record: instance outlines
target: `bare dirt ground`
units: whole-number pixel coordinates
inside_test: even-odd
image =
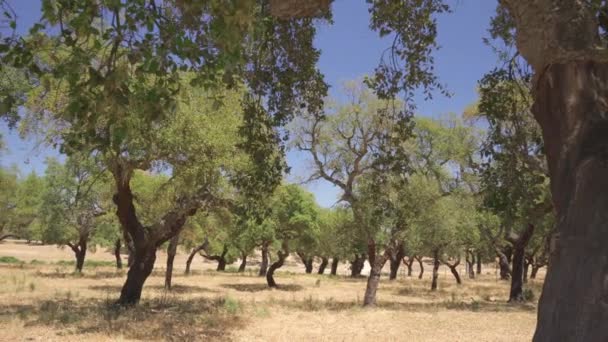
[[[85,265],[84,275],[73,275],[71,265],[61,261],[72,261],[72,251],[51,246],[36,246],[15,242],[0,243],[0,257],[12,256],[20,261],[11,263],[0,263],[0,341],[118,341],[143,340],[200,341],[527,341],[531,339],[536,321],[536,297],[530,304],[507,305],[508,283],[496,280],[494,265],[485,265],[483,274],[473,280],[466,278],[462,269],[463,285],[457,287],[446,267],[440,269],[439,291],[430,293],[430,267],[426,267],[425,276],[420,280],[415,277],[406,277],[402,269],[397,281],[388,282],[388,277],[383,278],[378,294],[378,306],[372,310],[360,307],[367,279],[346,278],[347,266],[343,264],[338,277],[303,274],[303,267],[293,260],[275,276],[281,288],[268,290],[264,279],[256,276],[255,261],[244,274],[231,272],[218,273],[213,270],[214,264],[202,261],[199,256],[193,263],[194,275],[183,276],[186,253],[179,254],[175,261],[174,290],[169,293],[163,289],[165,254],[159,251],[155,271],[145,284],[142,301],[138,307],[126,310],[113,306],[125,277],[125,272],[106,265],[95,267]],[[113,256],[104,249],[99,248],[88,256],[88,260],[114,262]],[[529,285],[537,298],[544,275],[541,271],[540,279],[530,281]]]

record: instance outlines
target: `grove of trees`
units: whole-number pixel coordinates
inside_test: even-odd
[[[383,268],[389,262],[389,279],[395,279],[402,262],[410,269],[414,260],[433,260],[431,290],[438,289],[438,268],[447,266],[458,284],[463,281],[457,267],[465,262],[468,277],[473,279],[484,261],[499,260],[501,278],[511,280],[510,302],[522,301],[528,272],[549,265],[540,303],[535,341],[608,340],[607,275],[608,138],[606,41],[608,4],[599,0],[500,0],[486,40],[497,52],[502,64],[479,80],[479,100],[461,116],[453,114],[431,118],[415,116],[417,93],[430,97],[450,94],[434,71],[438,15],[450,15],[451,2],[442,0],[368,0],[371,29],[392,42],[372,75],[346,84],[341,99],[328,98],[328,86],[317,66],[320,52],[314,45],[318,22],[331,23],[331,0],[157,1],[42,1],[41,19],[26,30],[17,30],[19,19],[7,0],[0,0],[3,16],[0,37],[0,117],[23,135],[60,149],[65,161],[48,160],[45,174],[22,175],[15,167],[2,166],[0,177],[0,239],[12,237],[69,247],[74,252],[77,272],[83,271],[87,249],[98,244],[115,250],[119,266],[121,245],[129,251],[128,271],[117,304],[136,305],[161,247],[174,256],[180,245],[190,253],[187,270],[196,254],[218,263],[218,272],[239,259],[241,272],[247,267],[247,257],[261,252],[260,274],[270,287],[280,286],[274,277],[289,256],[300,258],[306,272],[324,273],[331,259],[330,274],[343,262],[350,265],[352,276],[360,276],[366,261],[370,264],[363,305],[374,306]],[[301,186],[285,182],[287,148],[299,150],[310,160],[309,181],[328,181],[342,192],[333,208],[319,208],[312,195]],[[172,256],[167,261],[166,287],[171,288]]]

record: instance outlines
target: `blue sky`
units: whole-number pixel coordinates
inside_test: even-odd
[[[482,37],[486,37],[490,18],[493,14],[496,6],[496,0],[450,0],[454,12],[439,17],[438,38],[440,49],[435,55],[436,71],[442,83],[446,84],[453,96],[449,98],[437,95],[430,101],[417,100],[418,115],[435,116],[451,112],[460,113],[478,97],[475,90],[478,79],[496,65],[497,59],[489,47],[483,44]],[[319,27],[316,44],[322,51],[319,66],[331,86],[330,95],[339,96],[341,82],[372,73],[379,61],[381,53],[389,43],[378,38],[377,34],[369,29],[369,17],[365,0],[335,0],[333,6],[334,24]],[[50,155],[56,156],[57,152],[44,148],[37,147],[35,142],[21,140],[15,132],[9,132],[5,124],[1,124],[0,130],[9,150],[0,153],[0,164],[4,166],[16,164],[24,175],[32,170],[43,173],[45,168],[44,159]],[[39,0],[10,0],[19,15],[20,22],[19,29],[25,29],[39,17]],[[315,195],[319,204],[326,207],[335,204],[339,196],[339,191],[324,180],[306,185]],[[291,150],[288,154],[288,161],[292,169],[292,174],[287,177],[291,181],[302,181],[308,174],[310,164],[307,155]]]

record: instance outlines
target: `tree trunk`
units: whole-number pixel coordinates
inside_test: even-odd
[[[523,282],[526,283],[527,283],[528,279],[528,275],[530,263],[528,259],[529,258],[525,258],[524,260],[523,275]]]
[[[262,260],[261,262],[259,271],[258,276],[266,276],[268,267],[269,260],[268,255],[268,243],[264,243],[261,248],[262,254]]]
[[[433,291],[437,290],[437,286],[438,272],[440,265],[439,255],[439,251],[440,250],[436,249],[433,252],[433,269],[432,278],[431,291]]]
[[[156,257],[156,248],[153,244],[152,246],[143,246],[135,251],[133,258],[133,263],[129,269],[126,281],[122,288],[118,304],[125,305],[133,305],[138,303],[140,299],[144,283],[153,270],[154,264]]]
[[[513,252],[511,282],[511,287],[510,291],[509,302],[520,302],[524,300],[523,295],[524,272],[525,254],[525,249],[534,231],[534,225],[528,223],[528,225],[524,232],[519,235],[512,234],[506,238],[512,244]]]
[[[403,263],[406,265],[407,269],[407,276],[410,277],[412,276],[412,267],[414,259],[414,257],[413,256],[409,256],[406,260],[406,257],[403,258]]]
[[[186,263],[185,274],[188,275],[190,274],[191,264],[196,254],[202,250],[206,249],[208,244],[208,240],[206,238],[205,241],[200,245],[193,249],[189,255],[189,256]]]
[[[300,252],[295,253],[299,256],[302,262],[305,267],[305,273],[307,274],[311,274],[313,270],[313,258],[308,256],[304,253]]]
[[[241,263],[239,266],[238,271],[239,273],[243,273],[245,271],[247,262],[247,253],[242,253],[241,256]]]
[[[422,279],[424,272],[424,267],[422,259],[422,256],[416,256],[415,258],[418,262],[419,263],[420,271],[418,278],[418,279]]]
[[[116,268],[118,269],[122,269],[121,249],[121,240],[119,239],[117,239],[115,243],[114,252],[114,254],[116,262]]]
[[[0,242],[8,238],[12,238],[16,239],[20,238],[16,235],[12,234],[9,234],[11,233],[0,236]],[[30,242],[28,239],[27,244],[31,243]]]
[[[374,306],[376,303],[376,295],[380,280],[381,274],[382,269],[389,258],[386,252],[385,254],[379,256],[375,255],[376,251],[376,247],[373,243],[368,246],[368,253],[369,255],[371,268],[367,283],[366,290],[364,295],[364,299],[363,306]]]
[[[75,272],[81,273],[83,268],[87,250],[87,245],[88,235],[80,238],[77,244],[73,244],[69,243],[67,245],[73,250],[75,257],[76,261],[75,266]]]
[[[457,268],[459,265],[461,261],[461,257],[459,255],[458,258],[451,265],[448,261],[442,260],[441,260],[443,264],[445,264],[450,270],[450,271],[453,275],[458,285],[462,284],[461,278],[457,270]]]
[[[169,240],[169,244],[167,248],[167,259],[166,263],[165,282],[165,289],[171,290],[172,282],[172,278],[174,259],[177,251],[177,247],[179,242],[179,234]]]
[[[278,254],[278,260],[272,264],[270,266],[266,275],[267,282],[268,286],[272,288],[276,288],[277,284],[274,279],[274,272],[279,268],[283,266],[285,260],[289,254],[288,252],[279,251],[277,254]]]
[[[218,265],[217,266],[216,271],[225,271],[225,268],[227,263],[225,259],[224,258],[220,258],[216,261],[218,261]]]
[[[335,276],[337,275],[337,271],[339,264],[339,258],[335,257],[332,259],[331,270],[330,275]]]
[[[537,274],[538,270],[543,266],[538,266],[534,264],[533,263],[531,272],[530,277],[530,279],[536,279]]]
[[[389,276],[389,280],[395,280],[397,277],[399,268],[401,264],[402,260],[405,256],[405,251],[402,245],[397,246],[397,251],[391,254],[389,260],[390,272]]]
[[[76,253],[75,251],[76,259],[76,272],[81,273],[83,268],[87,250],[87,242],[85,241],[78,245],[79,249]]]
[[[318,274],[324,274],[326,268],[329,262],[328,258],[326,257],[322,257],[322,261],[320,265],[319,264]]]
[[[496,252],[499,260],[500,274],[500,279],[503,280],[509,280],[509,279],[511,275],[511,271],[507,257],[500,249],[496,248]]]
[[[475,277],[475,267],[474,269],[475,263],[475,255],[472,250],[467,250],[466,253],[466,257],[465,262],[466,260],[466,266],[467,274],[470,279],[474,279]]]
[[[355,258],[351,263],[351,277],[359,277],[361,274],[366,259],[365,255],[361,255],[355,254]]]
[[[476,259],[477,265],[477,275],[481,275],[482,271],[482,262],[481,253],[479,252],[478,251]]]

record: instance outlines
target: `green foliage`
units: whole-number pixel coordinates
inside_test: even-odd
[[[22,261],[14,257],[10,256],[1,256],[0,259],[0,263],[14,264],[18,264],[23,262]]]

